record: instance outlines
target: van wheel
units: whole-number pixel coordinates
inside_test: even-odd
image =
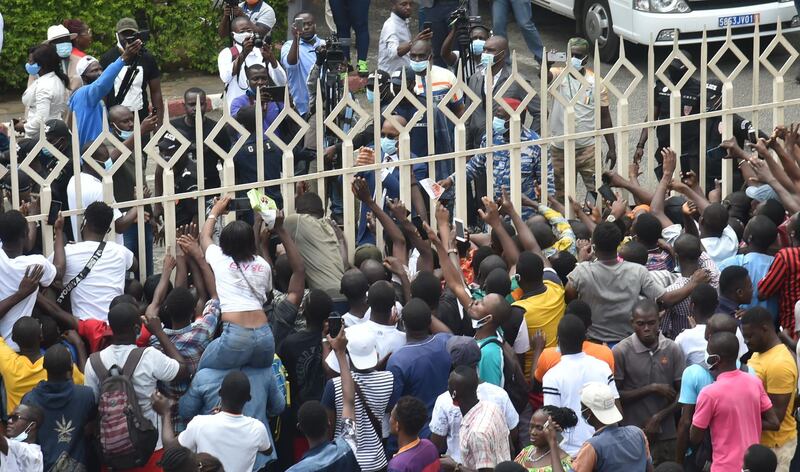
[[[607,0],[588,0],[585,4],[583,19],[583,31],[593,49],[595,41],[597,42],[600,54],[600,59],[604,62],[612,62],[618,57],[620,37],[613,32],[613,22],[611,16],[611,12]]]

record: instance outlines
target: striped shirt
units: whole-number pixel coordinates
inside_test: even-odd
[[[457,79],[454,73],[447,69],[433,65],[431,67],[431,78],[432,98],[434,105],[438,104],[444,97],[457,83]],[[424,76],[417,75],[415,84],[414,93],[420,96],[425,96],[426,81]],[[453,105],[461,102],[462,98],[458,93],[454,93],[449,103]]]
[[[478,470],[488,468],[493,468],[499,463],[511,459],[508,437],[509,431],[503,413],[497,405],[489,401],[480,401],[462,417],[459,441],[462,463],[468,468]]]
[[[356,392],[355,399],[356,434],[358,447],[356,451],[356,458],[363,472],[377,471],[386,467],[387,462],[382,440],[382,434],[378,435],[365,409],[360,396]],[[360,388],[366,398],[369,409],[380,424],[378,426],[382,428],[383,419],[393,390],[393,373],[386,371],[374,371],[367,373],[352,372],[353,380]],[[342,413],[343,401],[341,383],[342,378],[338,377],[327,381],[321,402],[330,410],[335,409],[337,419],[335,435],[339,435],[342,427]]]
[[[766,275],[758,284],[758,290],[759,298],[767,298],[777,294],[779,298],[779,306],[778,317],[780,325],[794,334],[795,329],[794,306],[800,298],[800,247],[789,247],[779,250]]]
[[[668,339],[674,339],[679,334],[690,327],[688,318],[691,314],[690,301],[687,297],[671,307],[661,321],[661,331]],[[699,267],[708,271],[710,276],[709,284],[714,288],[718,288],[719,284],[719,277],[720,273],[715,263],[706,252],[702,252],[700,258],[698,259]],[[677,290],[685,286],[689,283],[690,277],[680,276],[667,287],[664,291],[669,292]]]
[[[575,427],[565,432],[565,438],[561,445],[562,449],[573,456],[577,453],[583,443],[594,435],[594,428],[587,423],[579,413],[581,409],[580,393],[584,385],[589,382],[599,382],[608,384],[614,393],[615,398],[619,397],[617,391],[613,374],[605,362],[581,352],[576,354],[562,355],[560,362],[546,372],[542,380],[544,399],[544,405],[551,405],[569,408],[578,413],[578,422]]]

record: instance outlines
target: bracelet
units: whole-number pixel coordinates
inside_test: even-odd
[[[450,248],[452,249],[449,249],[447,253],[450,254],[457,254],[458,252],[458,250],[454,248]]]
[[[328,339],[325,337],[323,337],[321,341],[323,343],[329,343]]]
[[[636,148],[637,149],[644,149],[645,145],[641,143],[637,143]]]
[[[216,219],[217,217],[217,215],[213,214],[209,214],[207,218],[208,219]]]

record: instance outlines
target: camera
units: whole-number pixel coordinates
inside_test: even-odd
[[[261,35],[257,33],[253,33],[253,40],[254,48],[260,49],[263,47],[264,43],[264,39]]]
[[[238,0],[225,0],[225,3],[231,7],[235,7],[238,6]]]
[[[140,40],[143,42],[141,43],[145,43],[150,40],[148,39],[150,38],[150,34],[149,30],[141,30],[133,34],[131,41]]]

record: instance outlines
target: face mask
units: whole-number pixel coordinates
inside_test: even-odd
[[[397,143],[398,143],[397,139],[386,137],[381,137],[381,148],[383,152],[387,155],[393,155],[397,153]]]
[[[45,148],[42,148],[41,152],[42,156],[49,158],[53,157],[53,156],[49,149]]]
[[[490,53],[483,52],[481,55],[481,64],[487,67],[488,67],[494,64],[495,60],[495,55]]]
[[[374,93],[372,90],[368,89],[366,89],[366,97],[369,103],[373,103],[374,101]]]
[[[69,57],[72,50],[72,44],[68,42],[66,43],[62,43],[56,44],[56,51],[59,57],[64,58],[65,58]]]
[[[420,61],[415,61],[411,60],[410,63],[411,68],[416,72],[422,72],[427,70],[428,63],[429,61],[428,60]]]
[[[8,438],[9,440],[17,442],[24,442],[26,441],[28,437],[28,433],[33,423],[30,423],[25,429],[25,430],[18,435],[12,438]]]
[[[507,124],[505,120],[501,118],[495,116],[492,123],[494,132],[504,134],[507,130]]]
[[[706,350],[705,355],[705,362],[708,369],[708,370],[712,370],[713,369],[717,366],[720,361],[720,359],[719,355],[713,354],[715,355],[710,355]]]
[[[104,168],[107,172],[108,171],[112,168],[114,163],[112,159],[110,158],[108,158],[104,163]]]
[[[482,327],[488,323],[492,319],[492,315],[487,315],[487,316],[483,318],[478,320],[472,319],[471,321],[473,329],[478,329]]]
[[[119,134],[120,138],[124,141],[128,139],[132,136],[133,132],[134,131],[129,131],[119,130]]]
[[[471,44],[471,51],[472,55],[477,56],[481,55],[483,51],[485,43],[485,40],[479,39],[474,39]]]
[[[39,64],[35,63],[31,64],[26,62],[25,67],[26,72],[30,75],[38,75],[40,68]]]
[[[233,38],[235,43],[242,45],[243,45],[243,42],[251,36],[251,33],[247,32],[243,32],[239,33],[233,33]]]
[[[579,70],[583,69],[588,59],[587,57],[582,58],[574,57],[574,55],[571,59],[571,63],[574,68],[578,70]]]

